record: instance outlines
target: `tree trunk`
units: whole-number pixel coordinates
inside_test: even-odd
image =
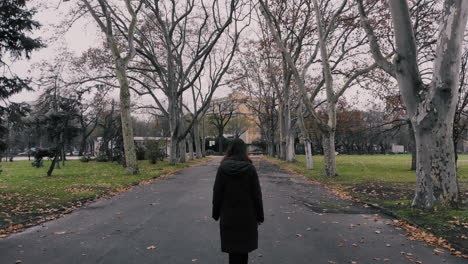
[[[301,133],[302,140],[305,148],[306,159],[307,163],[307,169],[311,170],[313,169],[312,150],[311,146],[311,142],[308,131],[307,130],[305,126],[304,118],[304,114],[303,110],[304,106],[302,102],[301,101],[298,111],[298,121]]]
[[[177,151],[178,153],[178,148],[179,124],[178,119],[179,115],[178,113],[177,104],[175,100],[176,95],[172,95],[172,96],[168,98],[169,103],[168,107],[169,121],[169,127],[171,138],[170,148],[169,159],[169,165],[173,165],[177,164],[178,159]]]
[[[284,89],[286,94],[287,94],[286,99],[287,99],[285,109],[285,116],[284,120],[285,130],[286,143],[285,148],[285,158],[287,162],[294,162],[295,160],[295,143],[294,132],[292,128],[291,113],[291,108],[289,96],[289,92],[290,88],[288,87]]]
[[[322,137],[324,156],[324,173],[326,177],[332,177],[337,176],[336,162],[335,147],[335,134],[333,130],[325,132],[324,132]]]
[[[275,156],[274,155],[274,144],[270,139],[267,143],[267,155],[271,157]]]
[[[310,140],[305,140],[304,143],[305,147],[306,161],[307,169],[311,170],[314,169],[313,163],[312,150],[311,144]]]
[[[194,139],[196,156],[197,159],[202,158],[203,154],[202,156],[201,139],[199,129],[199,123],[198,119],[194,121],[193,128]]]
[[[184,132],[185,128],[185,121],[182,113],[180,113],[179,120],[179,124],[178,135],[179,133],[178,139],[180,140],[179,143],[179,159],[180,163],[185,163],[186,161],[187,147],[186,142],[187,144],[187,138],[186,136],[182,138],[183,135],[181,134]],[[180,104],[182,105],[182,101]]]
[[[177,160],[178,144],[178,137],[173,135],[172,134],[170,142],[169,155],[169,163],[170,165],[174,165],[177,164]]]
[[[411,166],[410,170],[415,171],[416,171],[416,165],[417,155],[415,141],[415,134],[412,126],[410,121],[408,121],[409,140],[409,150],[411,154]]]
[[[223,135],[224,133],[223,129],[219,128],[218,131],[218,151],[221,155],[223,152]]]
[[[286,160],[286,143],[285,134],[284,115],[284,107],[283,103],[280,103],[279,108],[278,119],[279,131],[279,136],[278,153],[278,157],[283,160]]]
[[[187,141],[189,149],[189,160],[194,160],[194,149],[193,145],[192,134],[190,133],[188,134],[187,135]]]
[[[86,150],[87,137],[86,137],[83,135],[81,140],[79,152],[79,156],[83,156]]]
[[[206,136],[205,121],[205,117],[203,117],[202,128],[202,137],[201,141],[202,151],[202,156],[205,157],[206,157]]]
[[[186,140],[185,138],[181,140],[180,139],[179,146],[179,162],[181,163],[185,163],[186,161]]]
[[[442,201],[444,205],[455,207],[459,205],[460,200],[458,183],[456,175],[456,171],[453,142],[450,137],[452,126],[448,119],[438,121],[428,132],[427,128],[416,126],[415,132],[416,138],[417,160],[417,183],[415,195],[413,202],[413,206],[420,208],[429,209],[433,208],[435,199]]]
[[[55,165],[59,163],[58,159],[59,155],[59,153],[56,149],[55,152],[55,154],[54,159],[53,159],[51,164],[47,172],[47,176],[51,176],[55,167]]]
[[[295,151],[295,141],[294,132],[292,128],[291,129],[290,115],[287,119],[288,121],[289,122],[285,125],[290,127],[287,128],[286,147],[286,161],[289,162],[293,162],[296,160]]]
[[[119,60],[116,60],[116,74],[118,78],[120,86],[120,108],[121,116],[122,134],[123,140],[126,169],[127,174],[138,174],[139,172],[137,160],[136,156],[136,152],[133,133],[133,129],[130,111],[130,96],[129,85],[125,67],[124,63]]]

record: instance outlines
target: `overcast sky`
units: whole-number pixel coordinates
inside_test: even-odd
[[[42,26],[40,30],[34,31],[33,35],[41,38],[46,43],[47,47],[33,52],[30,60],[23,60],[13,63],[12,68],[18,75],[25,77],[30,76],[30,72],[33,68],[34,64],[46,60],[52,60],[57,52],[59,50],[65,47],[77,55],[88,48],[93,46],[100,42],[99,33],[96,29],[95,25],[91,21],[84,18],[78,21],[63,35],[55,36],[55,27],[60,25],[61,19],[68,13],[70,2],[66,3],[60,3],[61,1],[55,0],[41,1],[33,0],[27,2],[28,6],[37,8],[38,12],[34,17]],[[37,96],[37,91],[33,92],[23,92],[10,98],[13,101],[33,101]]]
[[[73,2],[66,2],[64,3],[60,0],[50,0],[46,1],[36,0],[30,0],[27,5],[37,8],[38,12],[34,18],[42,24],[42,28],[34,33],[35,36],[40,36],[48,46],[33,53],[31,60],[24,60],[16,62],[12,65],[12,69],[19,75],[24,77],[29,76],[34,64],[46,60],[53,60],[58,51],[65,48],[76,55],[80,54],[85,50],[93,46],[97,46],[101,41],[101,33],[96,26],[94,21],[89,18],[82,18],[75,23],[64,35],[56,36],[56,28],[68,13]],[[356,102],[360,108],[368,108],[369,104],[368,100],[369,96],[363,95],[367,93],[356,89],[349,89],[346,93],[346,97],[349,101]],[[29,102],[34,101],[37,97],[39,92],[37,90],[33,92],[23,92],[12,97],[11,100],[16,102],[25,101]],[[216,91],[215,97],[223,96],[230,92],[229,88],[223,88]],[[114,96],[118,95],[116,90]],[[153,102],[148,99],[148,103]],[[251,33],[253,31],[246,31]]]

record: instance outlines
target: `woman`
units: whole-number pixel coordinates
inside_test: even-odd
[[[248,264],[248,253],[258,248],[258,233],[257,228],[264,220],[264,216],[261,190],[258,177],[256,170],[247,154],[247,149],[245,143],[240,139],[232,140],[217,172],[216,178],[213,191],[213,208],[212,215],[215,220],[220,220],[221,248],[223,252],[229,253],[229,264]]]

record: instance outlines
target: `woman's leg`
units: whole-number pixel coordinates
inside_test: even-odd
[[[248,264],[248,253],[246,253],[242,255],[243,260],[242,261],[243,264]]]
[[[248,262],[248,254],[246,253],[229,253],[229,264],[247,264]]]

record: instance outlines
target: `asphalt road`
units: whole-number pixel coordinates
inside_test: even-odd
[[[220,252],[219,230],[218,223],[211,219],[211,193],[219,159],[181,171],[170,177],[139,187],[106,200],[100,200],[61,218],[0,240],[0,264],[15,263],[18,259],[27,264],[117,263],[133,264],[155,263],[174,264],[192,263],[215,264],[228,263],[226,254]],[[404,231],[390,225],[390,219],[360,205],[338,199],[318,185],[311,184],[301,177],[292,175],[268,163],[256,159],[255,164],[258,170],[262,187],[265,211],[265,222],[259,229],[259,249],[250,254],[250,263],[278,264],[345,263],[411,263],[408,258],[425,264],[466,263],[466,260],[451,256],[446,252],[440,256],[434,255],[432,247],[425,246],[423,242],[408,241],[404,236]]]

